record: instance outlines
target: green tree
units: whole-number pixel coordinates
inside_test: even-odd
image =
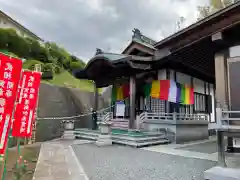
[[[206,17],[216,12],[217,11],[222,9],[232,4],[237,2],[238,1],[240,0],[210,0],[209,5],[201,6],[197,7],[198,13],[199,11],[199,18],[197,19],[201,19]]]
[[[70,54],[67,50],[53,42],[39,43],[39,42],[35,40],[30,38],[26,38],[19,36],[15,30],[11,29],[1,29],[0,27],[0,48],[1,52],[10,53],[14,54],[19,57],[30,61],[34,60],[36,60],[30,63],[39,62],[43,64],[46,64],[45,69],[50,69],[50,64],[51,64],[53,72],[58,73],[62,71],[63,69],[68,70],[68,71],[73,69],[74,68],[79,67],[81,68],[85,66],[85,63],[81,60],[74,56]],[[32,65],[27,64],[26,67],[32,68]]]

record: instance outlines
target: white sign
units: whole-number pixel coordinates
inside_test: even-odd
[[[124,117],[125,113],[125,106],[124,102],[116,102],[116,116]]]
[[[233,138],[233,147],[238,148],[240,148],[240,138]]]

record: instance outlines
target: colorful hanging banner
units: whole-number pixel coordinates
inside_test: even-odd
[[[160,97],[160,81],[156,80],[153,80],[152,82],[151,93],[151,97],[154,98],[155,98],[159,99]]]
[[[168,100],[169,96],[170,86],[170,80],[160,80],[160,99],[163,100]]]
[[[121,85],[119,86],[113,85],[112,90],[112,103],[114,103],[118,101],[121,101],[129,97],[130,93],[130,88],[128,84],[123,84],[125,85]]]
[[[146,97],[151,96],[152,98],[156,98],[162,100],[166,100],[170,102],[179,103],[187,105],[194,104],[194,89],[191,87],[190,86],[177,83],[175,81],[171,80],[155,80],[150,84],[145,84],[143,88],[144,88],[144,96]]]
[[[144,88],[143,92],[144,90],[144,97],[149,97],[151,93],[152,84],[150,83],[146,83],[148,84],[145,84],[143,88]]]
[[[21,60],[16,58],[12,58],[2,54],[0,54],[0,154],[4,154],[7,142],[9,131],[12,124],[12,118],[14,103],[15,102],[17,93],[18,85],[20,79],[22,67],[22,62]]]
[[[30,137],[32,133],[32,124],[35,119],[35,110],[38,98],[38,93],[40,85],[41,77],[41,72],[25,71],[22,74],[21,84],[20,85],[21,87],[18,95],[19,99],[14,116],[14,121],[12,133],[12,136],[17,137]]]
[[[112,105],[113,104],[117,101],[117,90],[115,85],[113,85],[112,88],[111,101]]]
[[[169,102],[173,102],[176,103],[177,101],[177,87],[176,82],[171,80],[170,82],[170,86],[169,90],[168,99]]]

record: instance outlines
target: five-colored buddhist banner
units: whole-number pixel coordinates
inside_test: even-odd
[[[8,136],[12,123],[12,116],[14,107],[14,103],[16,98],[18,85],[20,79],[22,66],[22,62],[20,59],[12,58],[8,56],[1,54],[0,55],[0,154],[4,154],[7,143]]]
[[[188,85],[176,83],[175,81],[171,80],[153,80],[152,83],[148,83],[143,86],[143,90],[145,98],[146,97],[151,96],[151,97],[171,102],[184,104],[187,105],[194,104],[194,89]],[[121,86],[117,88],[114,85],[112,92],[112,102],[114,102],[125,99],[125,98],[130,96],[128,92],[127,96],[123,93],[124,91],[124,86]],[[129,93],[129,88],[128,91]]]

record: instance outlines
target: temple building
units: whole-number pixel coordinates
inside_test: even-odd
[[[149,132],[159,132],[164,133],[169,140],[177,143],[208,138],[210,128],[209,124],[216,122],[216,106],[230,108],[229,99],[226,89],[227,80],[225,64],[229,58],[240,56],[240,2],[238,2],[204,19],[199,21],[184,29],[160,41],[153,40],[143,35],[138,29],[134,29],[131,43],[127,46],[121,54],[107,53],[98,49],[96,55],[91,59],[83,70],[74,71],[75,76],[80,79],[89,79],[95,82],[96,89],[95,93],[96,97],[95,110],[98,110],[97,104],[98,88],[108,87],[105,93],[111,92],[111,101],[112,109],[107,113],[111,113],[112,129],[114,129]],[[98,120],[104,119],[99,113]],[[146,87],[150,85],[150,88],[147,93]]]

